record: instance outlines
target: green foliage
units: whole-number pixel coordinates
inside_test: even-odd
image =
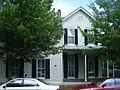
[[[52,0],[1,0],[0,4],[1,2],[2,7],[0,10],[0,28],[6,32],[5,35],[7,39],[6,40],[6,46],[5,51],[6,53],[11,52],[15,54],[13,55],[27,57],[32,57],[38,55],[38,53],[42,53],[47,54],[53,53],[55,51],[57,52],[58,48],[57,50],[56,44],[58,44],[62,34],[62,27],[61,20],[60,16],[58,16],[54,9],[50,8],[52,7]]]
[[[119,18],[120,14],[120,0],[95,0],[95,2],[91,3],[89,7],[93,10],[93,15],[94,13],[95,20],[92,20],[92,28],[93,26],[92,30],[94,31],[94,37],[93,37],[95,42],[99,42],[100,43],[104,46],[106,46],[106,50],[105,51],[108,58],[112,60],[116,60],[116,59],[120,58],[120,31],[120,16]]]

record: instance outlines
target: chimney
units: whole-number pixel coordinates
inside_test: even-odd
[[[59,8],[57,13],[59,14],[57,15],[61,17],[61,10]]]

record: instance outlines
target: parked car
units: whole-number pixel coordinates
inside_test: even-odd
[[[29,78],[15,78],[17,79],[13,79],[5,83],[0,86],[0,90],[59,90],[59,86],[55,85],[57,86],[53,85],[50,85],[43,80],[39,79]]]
[[[112,79],[108,79],[106,80],[98,86],[93,88],[88,88],[80,89],[79,87],[79,90],[120,90],[120,79],[118,78],[114,78]]]

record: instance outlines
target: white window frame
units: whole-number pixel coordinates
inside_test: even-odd
[[[75,29],[69,29],[71,28],[67,29],[68,34],[67,38],[68,40],[68,44],[75,44]],[[71,42],[73,43],[69,42],[70,39],[68,38],[72,37],[74,41]],[[69,31],[71,34],[72,35],[69,35]],[[72,32],[70,31],[73,30]]]
[[[38,78],[45,79],[46,67],[46,65],[45,58],[38,58],[40,59],[36,60],[36,68],[37,66],[36,70],[37,68],[36,73],[38,75],[36,75]],[[39,61],[39,60],[43,60],[44,62],[44,67],[41,68],[40,66],[40,69],[38,65]],[[41,74],[43,74],[38,71],[39,69],[42,70],[44,69],[44,76],[42,77],[43,76],[38,76],[39,72]]]

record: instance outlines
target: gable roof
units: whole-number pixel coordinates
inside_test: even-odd
[[[75,10],[62,19],[62,21],[64,21],[76,13],[81,10],[81,11],[91,18],[94,19],[94,16],[91,14],[86,10],[82,7],[81,6]]]

